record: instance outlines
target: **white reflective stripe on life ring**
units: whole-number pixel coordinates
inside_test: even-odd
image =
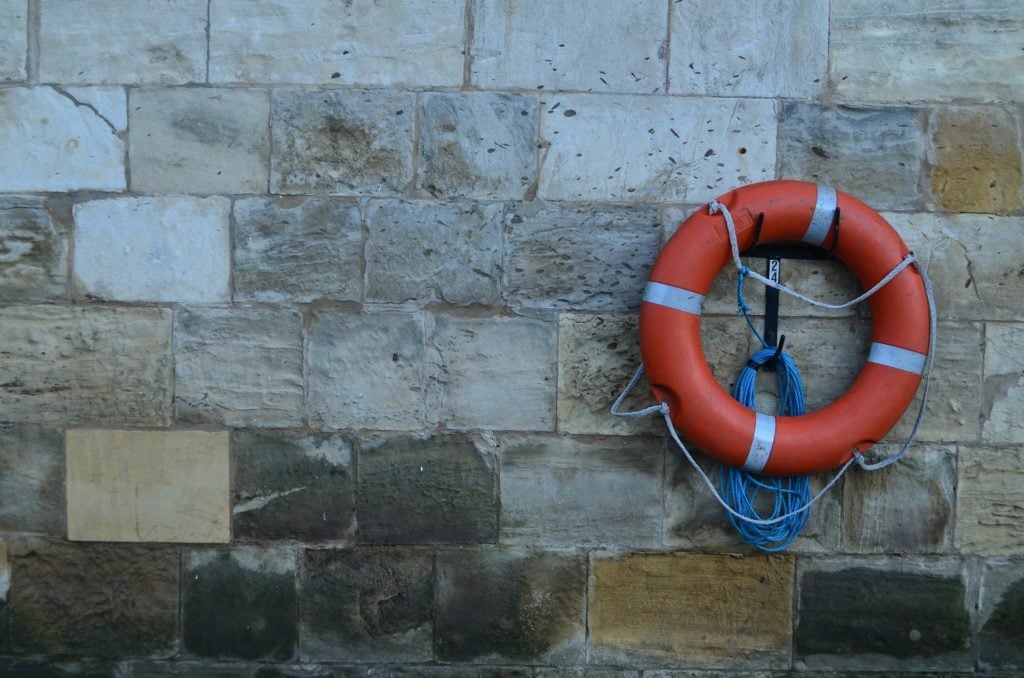
[[[833,187],[817,184],[817,195],[815,207],[808,228],[802,238],[803,241],[820,247],[829,233],[837,206],[837,191]]]
[[[926,354],[883,343],[872,342],[867,361],[920,375],[923,371],[927,358]]]
[[[699,294],[688,290],[656,282],[651,281],[647,283],[643,298],[644,302],[652,303],[695,315],[700,315],[704,295]]]
[[[776,419],[772,416],[756,412],[754,433],[747,457],[742,467],[743,470],[749,473],[760,473],[768,463],[775,438],[776,428]]]

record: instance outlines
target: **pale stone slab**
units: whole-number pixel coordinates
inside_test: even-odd
[[[586,546],[649,548],[659,545],[662,517],[662,486],[663,444],[659,438],[617,438],[581,441],[563,436],[510,436],[501,438],[501,523],[500,542],[506,544],[576,548]]]
[[[77,423],[151,425],[157,426],[170,424],[172,384],[171,315],[169,310],[148,308],[143,309],[38,306],[5,308],[0,313],[0,405],[5,420],[47,423]]]
[[[557,334],[557,324],[545,320],[521,317],[509,318],[462,318],[443,316],[437,318],[433,344],[437,359],[432,379],[438,383],[441,420],[451,429],[492,429],[533,431],[552,431],[555,426]]]
[[[78,104],[90,107],[118,132],[124,132],[128,127],[128,98],[125,88],[112,86],[67,86],[60,90],[73,98]]]
[[[224,432],[176,431],[142,431],[71,429],[66,433],[68,529],[68,539],[75,541],[178,542],[225,543],[230,539],[228,434]]]
[[[783,0],[743,0],[728,4],[728,19],[724,20],[721,3],[713,0],[671,4],[671,34],[670,91],[674,93],[722,96],[779,97],[812,97],[823,91],[827,73],[829,0],[813,0],[796,3]]]
[[[286,301],[305,302],[321,299],[360,301],[362,286],[362,218],[356,202],[312,198],[275,200],[270,198],[257,197],[235,201],[233,209],[234,223],[234,297],[236,301],[280,302]]]
[[[424,317],[414,314],[388,313],[357,315],[316,312],[313,316],[307,339],[308,416],[312,427],[363,428],[387,430],[418,430],[425,424],[425,394],[427,385]]]
[[[271,126],[273,144],[270,184],[271,192],[289,194],[323,193],[354,196],[395,195],[405,192],[413,179],[413,138],[415,94],[383,90],[332,90],[317,92],[301,90],[276,90],[273,95]]]
[[[270,101],[266,92],[235,89],[189,88],[132,91],[130,110],[130,145],[131,187],[133,191],[157,193],[259,193],[267,190],[269,167],[269,129]]]
[[[1024,526],[1020,519],[1021,506],[1024,501],[1024,465],[1021,446],[991,448],[963,445],[959,449],[958,469],[956,547],[963,552],[996,555],[1017,555],[1024,546]]]
[[[366,274],[366,301],[399,303],[408,301],[427,302],[436,300],[459,305],[492,304],[497,300],[499,291],[503,207],[498,204],[405,202],[399,201],[374,201],[367,208]]]
[[[737,185],[770,179],[775,175],[776,117],[773,101],[762,99],[711,99],[571,94],[549,95],[542,100],[541,137],[549,146],[541,171],[539,196],[547,199],[640,202],[674,202],[702,200],[724,192]]]
[[[465,3],[461,0],[440,0],[428,3],[382,3],[369,0],[357,0],[340,3],[333,0],[274,0],[254,4],[245,0],[217,0],[210,7],[210,82],[237,83],[347,84],[420,87],[459,86],[463,83]]]
[[[506,297],[516,307],[609,310],[638,309],[650,268],[657,256],[660,238],[660,226],[657,213],[650,208],[580,207],[531,201],[508,206],[506,215],[504,285]]]
[[[67,295],[67,278],[68,228],[50,213],[44,200],[36,197],[0,196],[0,301],[39,302],[64,299]]]
[[[175,321],[175,410],[178,421],[189,423],[217,423],[235,427],[253,426],[268,427],[300,426],[302,422],[303,405],[302,352],[302,317],[297,311],[261,309],[194,309],[177,310]]]
[[[832,2],[830,22],[830,53],[831,77],[841,97],[853,100],[899,101],[969,99],[984,101],[1024,101],[1024,75],[1019,47],[1024,41],[1024,6],[1014,0],[983,0],[967,3],[956,0],[908,0],[895,6],[881,5],[875,0],[841,0]]]
[[[434,92],[420,95],[419,188],[438,198],[471,197],[481,199],[522,199],[536,182],[537,162],[537,131],[536,120],[538,101],[536,96],[515,94]]]
[[[53,88],[46,87],[20,88],[0,89],[0,148],[18,149],[18,153],[10,154],[0,166],[0,191],[53,191],[95,190],[116,191],[125,190],[124,142],[116,134],[117,130],[92,108]]]
[[[38,532],[56,536],[63,536],[65,508],[63,478],[64,472],[63,433],[58,429],[31,424],[0,423],[0,494],[4,499],[0,504],[0,532]],[[0,581],[0,601],[5,588]]]
[[[127,301],[217,302],[230,300],[230,252],[229,221],[230,201],[220,197],[201,198],[180,196],[166,197],[127,197],[98,200],[77,204],[74,209],[75,226],[73,266],[74,282],[79,293],[98,298]]]
[[[483,88],[537,89],[637,93],[662,92],[664,87],[665,37],[667,33],[667,20],[664,4],[658,0],[642,0],[630,3],[566,3],[541,0],[499,1],[473,0],[474,31],[471,52],[470,72],[473,84]]]
[[[1020,416],[1024,409],[1024,324],[999,324],[989,323],[986,328],[985,340],[982,418],[982,440],[992,443],[1024,443],[1024,424]]]
[[[44,82],[76,83],[177,84],[205,81],[206,58],[207,0],[147,0],[125,3],[108,0],[81,0],[74,2],[59,0],[40,0],[40,79]]]
[[[0,80],[20,81],[26,79],[26,70],[28,47],[28,0],[0,0]]]

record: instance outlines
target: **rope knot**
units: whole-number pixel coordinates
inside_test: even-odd
[[[711,215],[717,214],[721,208],[721,204],[716,200],[711,200],[708,205],[708,213]]]

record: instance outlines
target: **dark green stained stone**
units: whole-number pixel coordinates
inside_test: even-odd
[[[1024,667],[1024,577],[1010,585],[996,605],[992,613],[983,626],[979,635],[980,657],[983,663],[1001,666],[1013,666]]]

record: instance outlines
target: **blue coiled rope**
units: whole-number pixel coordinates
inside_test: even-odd
[[[731,523],[744,541],[765,552],[778,552],[787,548],[807,524],[811,510],[803,510],[811,501],[810,476],[770,478],[723,465],[720,470],[721,497],[737,513],[755,520],[770,520],[789,514],[788,518],[769,525],[754,524],[728,514]],[[754,354],[740,373],[733,390],[734,399],[754,410],[756,403],[756,381],[759,368],[771,362],[775,363],[780,415],[799,416],[805,413],[804,386],[794,359],[779,348],[768,346],[751,322],[743,291],[744,282],[748,269],[743,266],[739,272],[737,287],[738,306],[748,325],[763,347]]]

